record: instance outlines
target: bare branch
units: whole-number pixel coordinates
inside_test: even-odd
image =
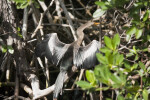
[[[69,24],[72,34],[74,38],[74,40],[77,40],[75,29],[72,21],[66,8],[62,0],[59,0],[59,1],[64,12],[66,17],[67,17],[67,20]]]
[[[22,34],[23,37],[25,41],[27,37],[27,26],[28,22],[27,24],[28,18],[28,8],[27,7],[25,8],[24,9],[23,21]]]

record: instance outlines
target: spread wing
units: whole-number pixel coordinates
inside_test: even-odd
[[[51,52],[53,59],[52,58],[53,63],[57,65],[61,59],[68,49],[70,45],[71,44],[66,44],[62,42],[58,39],[57,34],[53,34],[50,40],[48,41],[48,45],[46,51],[47,54],[46,55],[50,54],[47,52]]]
[[[46,39],[45,39],[36,47],[37,49],[37,51],[43,51],[41,52],[36,52],[38,56],[39,55],[43,55],[47,57],[49,61],[50,61],[54,64],[57,65],[60,61],[63,56],[66,52],[68,48],[70,45],[71,44],[66,44],[60,41],[58,38],[56,33],[51,33],[53,34],[48,34]]]
[[[97,62],[96,53],[100,52],[99,51],[99,49],[100,45],[98,41],[94,40],[91,42],[91,43],[84,47],[80,47],[77,51],[76,49],[77,52],[75,52],[74,61],[74,65],[78,66],[76,67],[82,67],[80,68],[86,69],[91,68],[95,66]]]

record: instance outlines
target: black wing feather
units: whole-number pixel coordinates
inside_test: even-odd
[[[91,43],[84,47],[80,47],[78,51],[76,53],[74,59],[74,65],[78,66],[76,67],[82,67],[80,68],[86,69],[91,68],[95,66],[97,62],[96,53],[100,52],[99,51],[99,49],[100,45],[98,41],[94,40],[91,42]]]
[[[35,53],[38,57],[45,56],[46,56],[48,60],[52,62],[53,64],[57,65],[60,61],[63,56],[66,52],[70,45],[71,44],[66,44],[60,41],[58,38],[56,33],[51,33],[53,34],[47,34],[45,38],[41,43],[36,46]]]
[[[36,48],[35,49],[35,53],[37,57],[45,56],[46,52],[47,44],[48,46],[49,37],[46,37],[44,40],[37,44]]]
[[[53,64],[57,65],[60,61],[61,59],[68,49],[68,48],[70,45],[71,44],[66,44],[62,42],[58,39],[57,34],[53,34],[53,35],[48,42],[48,46],[46,47],[48,47],[46,51],[46,52],[48,56],[48,52],[51,52],[53,59],[52,60]]]

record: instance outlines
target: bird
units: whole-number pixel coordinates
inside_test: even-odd
[[[87,45],[85,46],[80,46],[83,40],[84,36],[83,30],[88,27],[94,24],[96,22],[90,21],[88,21],[88,22],[82,25],[78,28],[76,32],[77,34],[77,40],[69,44],[64,43],[60,41],[57,35],[57,33],[51,33],[46,35],[44,39],[39,43],[37,45],[35,49],[35,53],[37,57],[45,56],[50,62],[57,66],[59,65],[60,67],[60,71],[55,82],[55,88],[53,94],[53,100],[57,100],[58,97],[63,87],[63,83],[64,81],[65,75],[70,68],[74,65],[75,66],[79,69],[89,69],[95,66],[97,62],[96,55],[97,52],[98,54],[100,47],[100,42],[96,40],[94,40]]]

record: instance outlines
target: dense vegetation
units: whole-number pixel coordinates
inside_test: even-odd
[[[76,36],[75,31],[82,24],[93,19],[101,24],[84,30],[85,36],[83,45],[90,43],[91,40],[96,39],[100,41],[101,45],[100,52],[96,55],[99,62],[93,69],[84,71],[72,72],[74,74],[65,85],[63,94],[60,98],[60,100],[83,100],[132,100],[149,100],[150,96],[150,74],[150,35],[150,0],[86,0],[38,0],[1,0],[0,4],[1,8],[0,13],[0,59],[0,91],[0,98],[5,99],[10,99],[14,98],[17,100],[18,98],[23,99],[40,98],[47,99],[52,99],[53,84],[54,84],[59,68],[58,68],[47,61],[44,57],[36,59],[34,52],[35,46],[42,40],[44,35],[52,32],[58,33],[59,39],[66,43],[70,43],[75,40]],[[17,17],[6,18],[14,14]],[[16,9],[12,9],[11,5],[15,5]],[[36,84],[40,83],[40,87]],[[13,42],[9,40],[15,40]],[[10,13],[14,11],[15,13]],[[13,1],[13,3],[9,2]],[[39,89],[43,89],[43,91]]]

